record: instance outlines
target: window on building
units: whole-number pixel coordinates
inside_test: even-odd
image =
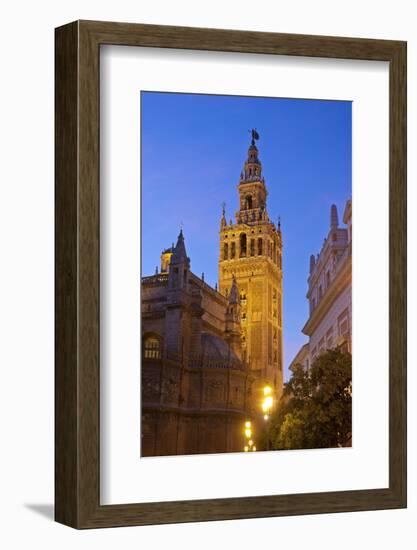
[[[320,285],[318,289],[318,299],[320,300],[322,297],[323,292],[322,291],[322,286]]]
[[[245,233],[242,233],[240,236],[240,255],[241,257],[245,257],[247,252],[247,238]]]
[[[350,339],[350,330],[349,315],[348,310],[346,310],[339,316],[338,321],[338,328],[339,338],[347,343]]]
[[[250,244],[250,255],[253,256],[255,255],[255,240],[253,239],[251,239]]]
[[[236,254],[236,244],[237,243],[233,242],[231,244],[231,257],[232,259],[235,258]]]
[[[263,242],[262,238],[258,238],[258,255],[262,255],[263,253]]]
[[[327,271],[326,276],[326,283],[327,289],[330,285],[330,271]]]
[[[223,259],[226,260],[228,259],[228,243],[225,243],[224,246],[224,250]]]
[[[144,358],[151,359],[161,359],[161,346],[160,339],[153,335],[149,335],[144,338],[143,347],[143,354]]]
[[[332,327],[327,331],[326,336],[326,345],[327,349],[332,349],[334,345],[333,331],[333,327]]]
[[[252,201],[252,197],[251,195],[247,195],[245,199],[246,209],[251,209],[253,208]]]

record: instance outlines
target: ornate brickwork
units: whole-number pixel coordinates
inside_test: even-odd
[[[227,223],[224,208],[220,226],[219,285],[220,292],[227,297],[235,276],[241,299],[242,353],[249,366],[260,377],[274,386],[277,397],[281,394],[283,382],[282,365],[283,346],[282,341],[282,238],[280,224],[276,225],[270,220],[267,209],[267,190],[262,173],[262,168],[254,138],[252,140],[237,189],[239,194],[239,209],[235,215],[235,222]]]

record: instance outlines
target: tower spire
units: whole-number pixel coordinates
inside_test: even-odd
[[[186,288],[188,284],[188,273],[190,269],[190,261],[187,255],[182,228],[181,229],[175,247],[173,248],[169,266],[169,278],[168,280],[170,289]]]
[[[239,304],[239,295],[237,283],[235,275],[233,273],[232,279],[232,283],[229,295],[228,296],[228,301],[230,305],[237,304]]]
[[[259,380],[268,380],[277,396],[281,395],[283,386],[282,305],[282,239],[280,221],[273,223],[269,217],[267,209],[267,192],[257,145],[259,134],[253,129],[238,187],[239,205],[234,222],[220,228],[219,267],[219,291],[227,300],[226,326],[230,341],[236,342],[236,350],[240,342],[243,358]]]
[[[222,204],[222,214],[221,221],[220,225],[222,230],[227,224],[227,221],[225,215],[226,209],[225,211],[226,205],[226,204],[224,201]]]
[[[259,221],[264,222],[270,222],[266,208],[266,204],[267,192],[264,179],[262,175],[262,165],[258,155],[258,149],[255,142],[259,139],[259,133],[253,128],[251,143],[248,149],[248,155],[244,164],[244,168],[241,174],[239,185],[240,206],[239,210],[236,214],[236,222],[256,225]]]
[[[331,206],[330,223],[331,229],[337,229],[339,225],[338,215],[337,208],[335,204],[332,204]]]
[[[182,227],[178,236],[176,245],[174,249],[173,250],[173,254],[171,259],[171,263],[176,263],[176,264],[180,263],[187,262],[189,261],[187,256]]]
[[[248,149],[248,156],[244,166],[244,169],[241,174],[241,182],[247,182],[252,181],[261,180],[262,172],[262,165],[259,159],[258,154],[258,149],[255,143],[256,140],[259,140],[259,134],[256,129],[252,129],[251,134],[252,136],[251,143]]]
[[[251,140],[252,145],[255,145],[255,140],[259,140],[260,138],[259,134],[256,129],[252,129],[251,132],[252,138],[252,142]]]
[[[233,273],[232,279],[232,283],[228,297],[228,304],[226,312],[226,338],[230,346],[237,356],[241,358],[241,330],[240,305],[239,292],[235,275]]]

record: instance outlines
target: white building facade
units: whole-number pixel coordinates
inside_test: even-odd
[[[318,255],[310,257],[310,271],[308,279],[308,287],[307,298],[309,302],[309,318],[303,328],[303,333],[309,337],[309,342],[301,348],[291,364],[302,364],[308,368],[317,356],[328,349],[340,346],[351,352],[352,341],[351,337],[352,333],[352,207],[350,199],[346,204],[343,216],[344,227],[339,226],[338,212],[335,205],[331,206],[329,232]]]

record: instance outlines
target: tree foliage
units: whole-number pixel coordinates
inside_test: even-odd
[[[292,375],[289,381],[285,384],[283,397],[277,410],[271,419],[270,439],[273,449],[331,448],[350,445],[352,425],[352,372],[351,355],[337,347],[322,354],[312,364],[310,370],[298,364],[292,368]]]

